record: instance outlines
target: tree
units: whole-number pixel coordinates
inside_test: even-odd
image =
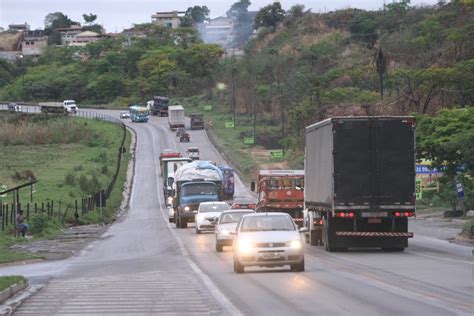
[[[434,117],[426,116],[419,116],[417,119],[417,158],[430,160],[435,168],[444,170],[445,175],[453,178],[461,167],[467,175],[474,176],[474,145],[474,107],[464,109],[442,110],[439,115]]]
[[[248,0],[241,0],[238,2],[234,3],[231,7],[226,13],[227,17],[231,18],[235,23],[234,28],[235,34],[236,32],[234,47],[243,47],[253,31],[253,25],[252,18],[248,11],[248,7],[250,6],[251,2]]]
[[[195,6],[193,7],[189,7],[186,11],[185,15],[182,19],[181,24],[181,26],[186,27],[190,27],[199,23],[202,23],[207,20],[210,13],[210,11],[207,6]]]
[[[383,87],[384,89],[383,82],[383,76],[385,73],[387,69],[388,65],[388,58],[386,54],[382,51],[382,48],[379,48],[376,53],[374,60],[376,66],[376,70],[379,75],[380,89],[380,93],[382,100],[383,98]]]
[[[88,26],[92,25],[93,22],[97,19],[97,15],[91,13],[89,14],[83,14],[84,21],[90,25]]]
[[[49,30],[51,32],[53,29],[58,28],[62,28],[69,27],[74,24],[80,24],[78,23],[73,21],[66,15],[65,15],[61,12],[53,12],[55,13],[50,13],[46,16],[44,20],[45,30]]]
[[[275,28],[278,23],[283,21],[285,16],[285,10],[282,9],[280,2],[274,2],[273,4],[265,6],[259,10],[255,18],[254,23],[254,28],[257,29],[261,27],[266,27]]]
[[[378,24],[373,13],[369,12],[362,11],[354,16],[349,23],[349,29],[351,33],[352,37],[363,41],[367,43],[368,48],[372,48],[376,42],[378,37],[377,28],[378,28]]]

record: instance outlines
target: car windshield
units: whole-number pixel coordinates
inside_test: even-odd
[[[207,184],[192,184],[186,185],[182,187],[182,194],[183,196],[194,195],[213,195],[217,194],[216,191],[215,184],[209,183],[205,183]]]
[[[294,231],[295,227],[293,223],[289,217],[280,215],[276,216],[268,215],[263,216],[253,216],[247,217],[243,219],[241,231],[243,232],[262,231]]]
[[[235,223],[239,222],[243,215],[252,213],[254,212],[235,212],[231,213],[227,213],[222,215],[220,222],[220,224]]]
[[[199,209],[200,214],[201,213],[208,212],[221,212],[229,209],[228,205],[225,203],[218,203],[214,204],[202,204]]]

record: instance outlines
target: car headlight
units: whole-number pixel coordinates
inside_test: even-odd
[[[295,240],[287,242],[287,246],[292,248],[295,249],[300,249],[302,248],[302,244],[301,240]]]
[[[221,231],[220,229],[220,234],[226,236],[230,234],[230,232],[226,229],[222,229]]]
[[[196,220],[199,221],[204,221],[205,217],[203,216],[205,215],[200,214],[196,215]]]
[[[189,206],[185,206],[184,209],[184,211],[189,211],[190,209],[190,207]]]
[[[252,252],[253,248],[254,248],[254,244],[251,240],[245,239],[239,239],[237,243],[238,247],[238,251],[243,254],[247,254],[251,252]]]

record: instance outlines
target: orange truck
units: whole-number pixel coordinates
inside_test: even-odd
[[[256,207],[256,212],[283,212],[289,214],[295,221],[298,226],[303,226],[304,188],[304,170],[260,170],[257,182],[251,182],[251,190],[258,194],[258,200]]]

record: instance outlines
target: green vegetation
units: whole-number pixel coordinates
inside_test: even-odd
[[[98,121],[84,119],[43,117],[43,115],[24,115],[8,115],[0,118],[3,127],[0,133],[0,161],[3,161],[0,173],[0,182],[10,187],[27,182],[31,178],[39,180],[35,187],[36,191],[33,195],[33,202],[46,202],[53,201],[66,203],[94,193],[108,185],[114,169],[109,167],[115,165],[121,138],[121,130],[119,126]],[[20,193],[20,199],[23,203],[30,202],[30,193],[28,189],[22,189]],[[4,201],[11,201],[8,196]]]
[[[10,286],[16,283],[26,282],[26,279],[22,276],[3,276],[1,277],[0,278],[0,291],[7,289]]]
[[[223,53],[222,49],[216,45],[200,43],[197,31],[191,28],[168,29],[151,24],[136,25],[133,31],[147,36],[109,38],[90,44],[85,47],[48,47],[37,61],[25,60],[20,64],[9,66],[0,63],[0,73],[6,73],[0,82],[0,100],[51,101],[73,99],[79,103],[94,104],[106,104],[111,103],[122,106],[143,103],[157,94],[168,95],[192,95],[212,86],[211,75]]]
[[[106,189],[110,182],[116,166],[118,153],[123,131],[121,127],[107,122],[68,117],[46,117],[42,115],[8,114],[0,118],[7,128],[0,130],[0,140],[3,132],[8,132],[15,139],[15,135],[21,135],[25,130],[42,137],[22,139],[21,145],[15,145],[20,139],[0,146],[0,161],[5,162],[0,173],[0,183],[6,184],[10,187],[29,181],[32,177],[38,179],[33,196],[33,202],[30,206],[29,231],[36,238],[51,238],[65,225],[72,225],[111,222],[122,200],[127,168],[130,157],[130,146],[131,134],[127,131],[125,143],[125,151],[116,183],[107,201],[106,207],[96,209],[83,215],[79,212],[79,219],[74,218],[74,201],[78,200],[80,208],[81,198],[91,195],[102,189]],[[9,225],[0,236],[0,262],[8,262],[39,257],[31,255],[13,252],[8,247],[14,243],[25,242],[24,237],[13,238],[13,226]],[[40,209],[42,203],[55,203],[55,210],[52,216],[48,217],[47,213],[35,212],[33,206],[35,201]],[[20,190],[20,201],[25,212],[25,204],[30,202],[30,190]],[[82,138],[72,136],[75,131],[80,131]],[[2,201],[10,204],[11,194]],[[66,127],[70,130],[58,130],[57,127]],[[56,134],[63,134],[63,138],[58,138]]]

